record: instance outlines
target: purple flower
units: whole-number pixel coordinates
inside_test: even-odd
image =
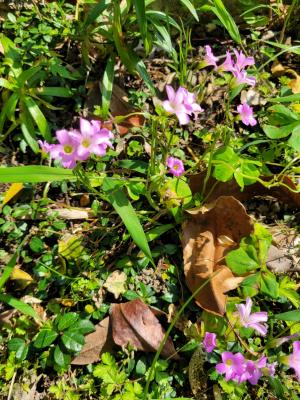
[[[90,123],[87,119],[80,118],[80,135],[78,136],[79,144],[77,150],[78,156],[80,160],[84,161],[89,157],[91,153],[101,156],[105,155],[107,147],[112,147],[111,139],[113,139],[113,134],[107,129],[101,129],[101,125],[100,121],[92,120]]]
[[[217,69],[217,65],[216,62],[218,61],[218,57],[214,56],[214,55],[210,46],[208,45],[206,45],[205,48],[206,54],[204,58],[205,67],[206,66],[214,66],[214,69]]]
[[[44,153],[49,153],[53,147],[55,145],[50,144],[45,141],[38,140],[38,144],[40,145],[41,149]]]
[[[181,160],[177,158],[169,156],[167,160],[167,165],[169,169],[169,172],[173,174],[173,175],[177,177],[181,176],[184,172],[184,166]]]
[[[288,363],[291,369],[292,368],[293,368],[296,374],[299,381],[300,381],[300,341],[295,341],[293,344],[293,350],[292,354],[288,357]]]
[[[251,314],[252,302],[252,300],[248,297],[247,297],[245,306],[244,304],[239,304],[235,306],[238,310],[240,321],[243,327],[250,328],[252,328],[257,331],[259,335],[265,336],[267,332],[267,327],[265,324],[261,324],[261,322],[265,322],[269,319],[268,318],[267,312],[256,312]]]
[[[258,381],[263,374],[261,370],[261,369],[265,367],[266,365],[267,358],[266,357],[262,357],[262,358],[256,361],[248,360],[246,361],[245,368],[245,375],[248,375],[246,379],[253,385],[257,385]]]
[[[254,118],[253,113],[253,108],[246,103],[244,103],[240,105],[237,107],[238,114],[239,113],[243,123],[248,126],[249,125],[253,126],[257,124],[257,120]]]
[[[181,87],[175,92],[173,88],[169,85],[166,85],[167,97],[168,95],[168,100],[163,101],[162,105],[165,110],[170,113],[176,115],[178,119],[180,124],[183,125],[188,124],[190,120],[189,116],[193,114],[197,117],[198,113],[203,111],[201,107],[196,102],[196,98],[194,94],[190,92],[188,92],[185,88]]]
[[[245,362],[244,356],[240,353],[232,354],[234,353],[226,351],[222,353],[222,363],[217,363],[216,368],[217,372],[221,374],[225,374],[225,377],[226,381],[233,379],[238,379],[238,377],[242,375],[245,369],[244,360]]]
[[[203,344],[203,345],[205,349],[208,353],[212,352],[216,346],[216,334],[214,333],[206,332],[204,337]]]

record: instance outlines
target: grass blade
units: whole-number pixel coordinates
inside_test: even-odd
[[[41,320],[40,316],[37,313],[31,306],[27,304],[20,300],[19,300],[8,294],[4,294],[0,293],[0,302],[6,303],[7,304],[15,309],[16,309],[22,313],[38,320]]]
[[[72,170],[67,169],[63,168],[57,168],[45,166],[41,166],[35,165],[37,166],[8,167],[0,168],[0,182],[3,183],[33,183],[46,182],[66,180],[76,180],[76,178],[73,174]]]
[[[214,6],[210,8],[218,18],[222,24],[226,29],[231,37],[235,41],[239,44],[242,42],[238,28],[234,21],[232,17],[226,9],[222,1],[223,0],[213,0],[213,2]]]
[[[102,104],[103,118],[107,118],[109,110],[112,93],[114,77],[115,56],[111,56],[108,61],[104,72],[102,84]]]
[[[189,1],[191,0],[180,0],[181,3],[186,7],[196,20],[198,23],[199,21],[199,19],[195,8],[191,2]]]
[[[32,98],[28,96],[24,96],[24,103],[26,106],[31,116],[35,122],[39,129],[44,139],[48,141],[48,143],[52,139],[47,121],[44,115],[37,104]]]
[[[120,187],[120,183],[109,178],[105,178],[102,187],[108,200],[112,205],[121,218],[133,240],[136,244],[143,252],[149,259],[154,266],[154,262],[152,256],[145,233],[137,215],[134,209],[129,200]]]

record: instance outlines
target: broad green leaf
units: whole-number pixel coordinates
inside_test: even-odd
[[[35,253],[40,253],[44,250],[45,246],[44,242],[39,238],[39,237],[35,236],[30,240],[29,245],[30,249]]]
[[[279,286],[275,275],[269,271],[262,271],[260,274],[259,285],[260,283],[260,292],[269,296],[275,299],[278,298],[278,292]]]
[[[189,11],[193,16],[198,23],[199,21],[199,20],[196,10],[194,6],[191,2],[190,0],[180,0],[180,1]]]
[[[61,339],[63,343],[67,349],[73,352],[79,352],[82,348],[85,342],[84,336],[76,331],[68,330],[64,332],[64,333],[61,337]]]
[[[76,323],[79,317],[79,315],[74,312],[69,312],[58,318],[58,322],[57,327],[59,331],[63,331],[72,326]]]
[[[38,334],[34,341],[34,346],[39,349],[47,347],[54,342],[57,337],[58,337],[58,333],[55,331],[49,328],[47,329],[43,328]]]
[[[48,182],[66,180],[70,180],[74,181],[76,178],[73,173],[71,169],[57,168],[53,167],[41,166],[36,165],[36,166],[9,167],[0,168],[0,183],[11,183],[15,182],[26,183],[31,183]]]
[[[242,248],[241,248],[228,252],[225,258],[227,266],[236,274],[239,275],[244,275],[244,274],[256,269],[260,266],[255,259],[251,258],[247,252]]]
[[[239,164],[239,158],[232,148],[227,146],[228,147],[223,147],[219,149],[214,153],[213,158],[213,164],[215,165],[213,175],[216,179],[220,181],[225,182],[232,179],[234,173]]]
[[[273,318],[279,320],[296,322],[300,322],[300,310],[294,310],[290,311],[273,315]]]
[[[105,178],[102,187],[109,201],[112,205],[121,218],[129,233],[136,244],[144,253],[151,261],[154,264],[149,246],[147,240],[145,233],[137,216],[133,207],[128,199],[122,190],[119,186],[113,179]]]
[[[115,56],[111,56],[108,60],[105,71],[104,72],[102,84],[102,110],[104,115],[104,119],[108,115],[110,104],[112,94],[114,77]]]
[[[70,355],[65,353],[61,350],[60,346],[56,345],[58,346],[55,346],[54,355],[53,353],[54,360],[57,365],[61,367],[66,367],[70,364],[71,360],[71,356]]]
[[[36,319],[40,321],[40,317],[36,311],[29,305],[20,300],[17,299],[11,295],[7,294],[4,294],[0,293],[0,302],[6,303],[8,305],[26,315]]]
[[[284,106],[280,104],[276,104],[268,108],[268,111],[272,111],[276,113],[274,114],[276,117],[276,114],[280,114],[286,118],[286,122],[282,124],[284,124],[285,125],[291,123],[292,123],[295,121],[299,121],[300,119],[300,115],[292,111],[287,107]],[[277,122],[276,120],[275,124],[279,123],[279,121]],[[273,122],[270,123],[273,124]]]
[[[122,168],[132,170],[138,172],[142,174],[147,174],[149,164],[143,161],[137,160],[130,160],[125,159],[117,162],[118,166],[119,166]]]
[[[238,28],[234,21],[232,17],[226,9],[222,1],[223,0],[212,0],[213,2],[214,7],[211,7],[211,11],[213,11],[234,41],[236,41],[239,45],[242,42]]]
[[[292,132],[292,133],[288,141],[288,144],[295,150],[300,153],[300,123]]]
[[[28,353],[28,347],[23,339],[19,338],[12,338],[8,343],[8,348],[10,352],[15,352],[16,358],[21,361],[25,359]]]
[[[93,323],[90,320],[86,319],[80,319],[79,321],[75,323],[73,327],[70,328],[70,331],[75,331],[83,335],[85,335],[87,334],[95,331],[95,327]]]
[[[44,115],[37,104],[36,103],[32,98],[28,96],[24,96],[23,100],[25,105],[27,106],[27,108],[33,119],[37,125],[43,137],[46,141],[50,142],[52,138],[47,121]]]
[[[6,79],[2,78],[0,78],[0,87],[3,87],[9,90],[13,91],[15,89],[15,85],[11,83]]]
[[[273,126],[269,125],[263,125],[263,130],[268,137],[272,139],[279,139],[287,137],[293,130],[295,127],[299,125],[299,122],[298,121],[291,124],[280,127]]]
[[[66,98],[72,97],[74,94],[73,90],[63,87],[43,87],[45,86],[38,88],[35,89],[35,93],[38,95],[45,96],[59,97]]]

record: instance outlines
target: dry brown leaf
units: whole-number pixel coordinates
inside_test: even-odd
[[[110,313],[112,321],[112,333],[114,342],[120,346],[127,346],[129,343],[138,350],[146,352],[155,352],[163,339],[165,332],[159,321],[155,316],[150,307],[143,303],[139,298],[122,304],[112,304],[111,306]],[[167,358],[173,356],[173,358],[178,358],[171,338],[169,337],[161,353],[162,357]]]
[[[109,323],[111,318],[107,317],[100,322],[100,323],[96,325],[96,331],[85,336],[85,343],[79,355],[72,360],[71,364],[76,365],[87,365],[99,361],[100,355],[104,352],[111,350],[112,346],[112,340],[110,328]]]
[[[126,287],[127,275],[123,272],[118,270],[114,270],[109,276],[103,286],[107,289],[107,291],[113,294],[116,300],[119,296],[126,291]]]
[[[184,270],[187,286],[193,292],[210,277],[210,282],[205,285],[195,299],[198,305],[208,311],[219,315],[223,315],[225,311],[226,299],[226,292],[237,287],[243,278],[234,276],[230,269],[224,265],[224,256],[228,251],[233,249],[240,242],[241,238],[250,234],[253,230],[253,224],[245,209],[241,203],[232,196],[220,196],[210,210],[190,215],[188,220],[183,224],[183,246]],[[217,239],[226,237],[226,241]],[[217,271],[219,272],[212,277],[212,274]]]
[[[256,196],[270,196],[275,198],[293,208],[300,208],[300,193],[292,192],[289,188],[295,191],[296,187],[289,177],[285,176],[281,181],[287,186],[281,186],[273,187],[269,189],[258,182],[254,184],[244,187],[243,193],[235,180],[224,182],[217,181],[214,177],[210,177],[207,183],[206,197],[206,201],[212,202],[222,196],[232,196],[241,201],[246,201]],[[205,176],[205,173],[201,173],[196,175],[190,176],[189,183],[191,189],[194,194],[201,191]],[[270,176],[261,178],[266,181],[270,180]],[[211,188],[215,188],[212,191]]]

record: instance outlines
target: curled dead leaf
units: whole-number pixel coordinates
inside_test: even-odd
[[[235,247],[240,241],[242,237],[247,236],[253,231],[253,224],[250,218],[242,204],[232,196],[221,196],[209,210],[196,214],[190,215],[188,220],[183,224],[183,246],[184,270],[187,286],[193,292],[210,278],[210,280],[202,289],[195,299],[198,305],[208,311],[219,315],[223,315],[225,311],[226,299],[225,293],[236,288],[243,279],[242,277],[235,277],[231,271],[224,263],[224,257],[227,252]],[[221,238],[226,238],[226,240],[217,240]]]
[[[163,339],[165,332],[159,321],[154,314],[150,307],[143,303],[139,298],[122,304],[112,304],[111,307],[110,312],[112,323],[112,333],[114,342],[121,347],[130,344],[138,350],[146,352],[155,352]],[[169,337],[163,348],[161,353],[162,357],[167,358],[171,357],[179,359],[172,341],[170,337]]]
[[[111,350],[113,344],[111,335],[110,324],[110,319],[108,316],[95,326],[95,331],[85,336],[85,343],[79,355],[72,360],[71,364],[76,365],[87,365],[99,361],[100,355],[104,352]]]

